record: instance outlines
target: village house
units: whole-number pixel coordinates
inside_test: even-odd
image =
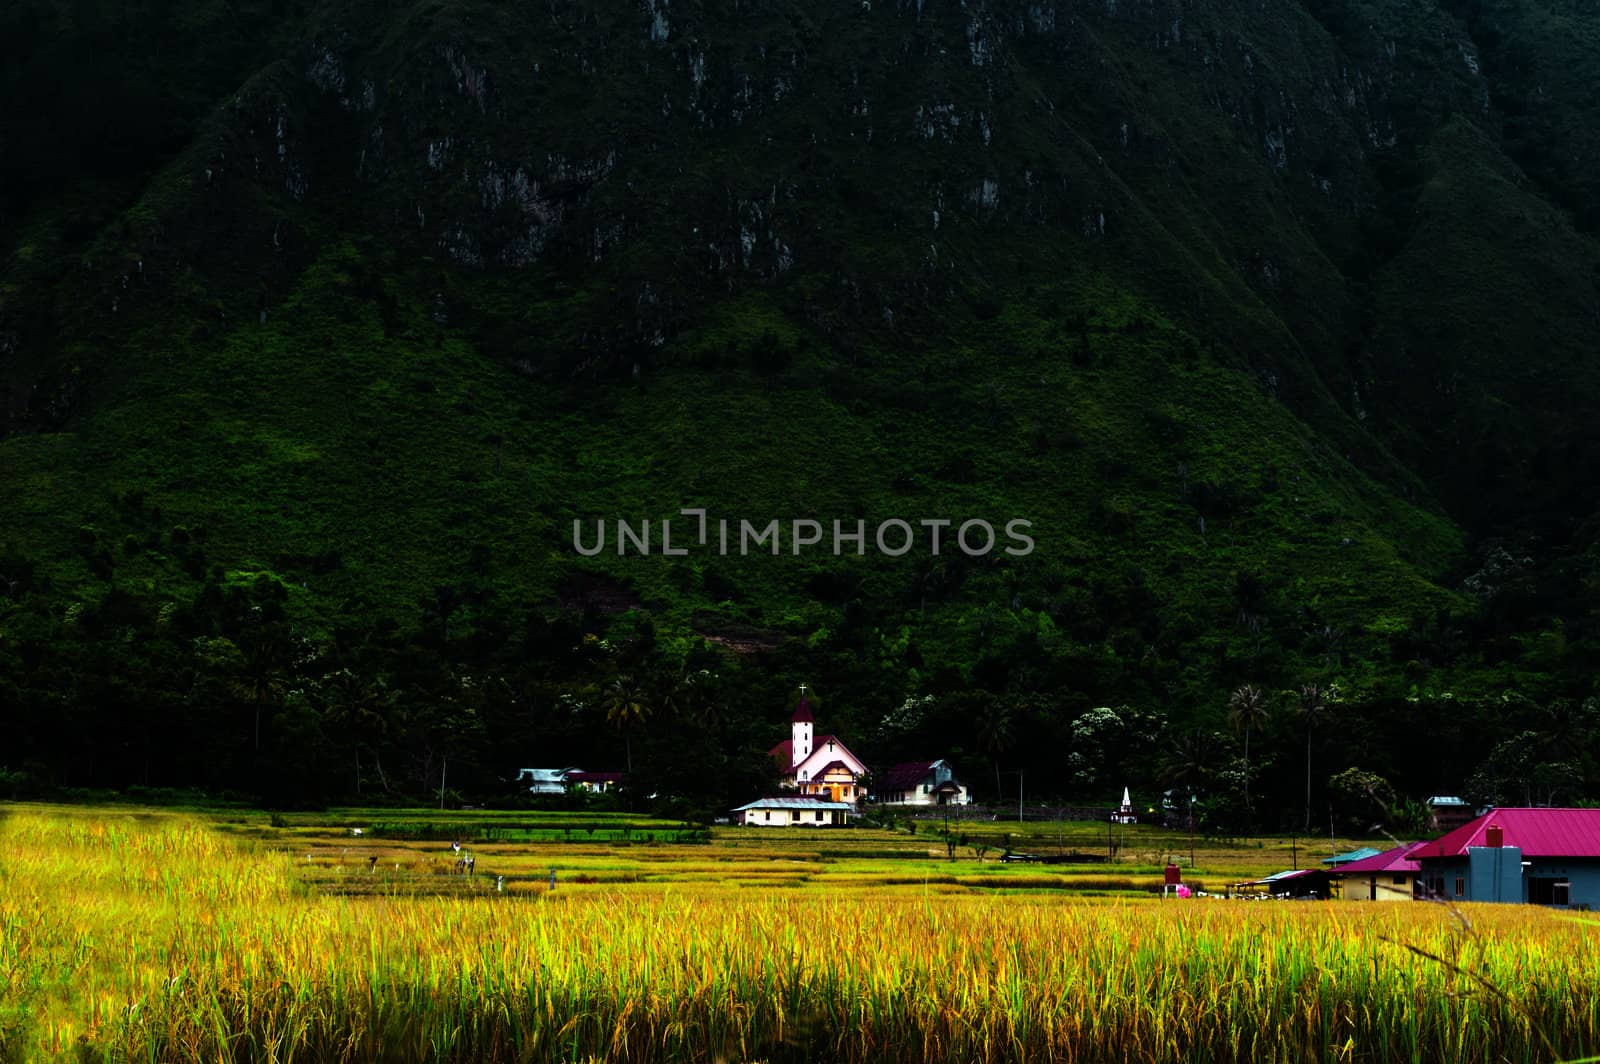
[[[1330,873],[1321,869],[1300,869],[1283,871],[1259,879],[1234,884],[1231,891],[1243,897],[1255,897],[1272,899],[1323,900],[1330,897],[1333,889]]]
[[[839,803],[845,803],[853,808],[865,792],[862,779],[866,774],[866,766],[834,735],[813,736],[814,718],[802,684],[800,700],[791,718],[791,737],[773,747],[768,753],[778,762],[781,773],[780,785],[784,790]]]
[[[1458,901],[1523,903],[1562,907],[1589,908],[1600,905],[1600,809],[1562,808],[1504,808],[1489,811],[1439,839],[1419,846],[1408,855],[1418,862],[1425,895]]]
[[[1435,830],[1443,832],[1451,831],[1465,824],[1479,814],[1462,797],[1440,795],[1429,797],[1425,802],[1431,827]]]
[[[815,797],[782,796],[761,799],[735,808],[733,823],[748,826],[783,827],[795,826],[812,827],[845,826],[854,806],[848,803],[826,801]]]
[[[878,803],[913,806],[943,806],[968,804],[970,800],[967,787],[958,781],[948,763],[942,760],[896,763],[874,780],[872,797]]]
[[[560,795],[575,790],[582,790],[601,793],[613,790],[620,784],[623,775],[619,772],[588,772],[576,767],[569,766],[560,768],[525,768],[520,770],[516,782],[528,784],[529,793],[537,795]]]
[[[605,793],[615,790],[620,784],[624,774],[620,772],[592,772],[573,770],[566,776],[566,783],[571,789],[588,791],[595,793]]]
[[[557,795],[566,793],[568,776],[580,769],[571,766],[559,768],[526,768],[519,770],[516,782],[527,784],[529,793],[537,795]]]
[[[1344,863],[1336,869],[1336,875],[1343,878],[1343,898],[1348,901],[1411,901],[1420,894],[1420,866],[1413,856],[1413,852],[1429,844],[1421,842],[1413,842],[1357,860]]]

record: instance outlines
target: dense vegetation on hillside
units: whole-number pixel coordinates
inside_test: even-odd
[[[1124,784],[1200,790],[1214,824],[1295,823],[1336,803],[1354,818],[1374,774],[1402,800],[1445,790],[1505,801],[1600,799],[1595,716],[1600,226],[1600,17],[1578,0],[1032,3],[917,0],[823,6],[761,2],[192,4],[25,0],[0,11],[0,678],[7,788],[206,785],[294,801],[430,791],[444,764],[461,795],[493,796],[522,764],[633,765],[636,789],[711,809],[760,791],[797,681],[819,688],[821,717],[873,762],[947,755],[990,792],[1018,769],[1040,795],[1101,799]],[[579,555],[573,522],[677,519],[685,506],[734,520],[1031,520],[1032,554],[796,554]],[[1245,684],[1262,691],[1262,714],[1229,712]]]

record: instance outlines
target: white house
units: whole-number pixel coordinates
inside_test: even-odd
[[[566,794],[570,775],[582,771],[574,767],[562,768],[525,768],[520,770],[516,782],[527,783],[529,792],[533,794]]]
[[[760,799],[733,810],[735,823],[750,826],[784,827],[793,826],[813,827],[844,826],[854,809],[853,805],[843,802],[833,802],[811,797],[783,796]]]
[[[802,686],[800,700],[791,718],[791,738],[774,746],[769,753],[778,763],[782,772],[781,787],[803,795],[854,805],[864,794],[862,780],[867,767],[834,735],[813,736],[814,718]]]
[[[905,762],[892,766],[874,781],[873,798],[880,803],[914,806],[966,805],[970,800],[967,787],[958,781],[948,763],[942,760]]]

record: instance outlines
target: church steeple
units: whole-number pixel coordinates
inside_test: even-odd
[[[797,766],[812,753],[814,719],[805,693],[807,689],[806,684],[800,684],[800,700],[791,718],[791,768]]]

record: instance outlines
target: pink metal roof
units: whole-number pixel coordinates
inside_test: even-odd
[[[1410,857],[1417,859],[1465,856],[1468,847],[1484,846],[1486,828],[1496,825],[1502,829],[1503,845],[1520,848],[1525,857],[1575,857],[1600,858],[1600,809],[1556,808],[1505,808],[1496,809],[1413,851]]]
[[[1410,855],[1417,850],[1430,844],[1425,842],[1412,842],[1389,850],[1363,860],[1347,863],[1336,870],[1338,874],[1353,875],[1418,873],[1421,866]]]
[[[791,719],[795,723],[808,723],[814,720],[808,700],[802,696]]]

